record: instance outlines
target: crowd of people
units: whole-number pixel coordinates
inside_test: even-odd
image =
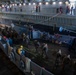
[[[24,33],[21,34],[21,35],[17,33],[13,28],[12,30],[10,26],[10,28],[6,27],[4,29],[0,29],[0,34],[2,34],[4,39],[6,40],[9,45],[13,47],[14,46],[18,44],[19,45],[23,45],[19,47],[17,52],[18,52],[19,55],[25,54],[23,47],[24,46],[28,48],[28,50],[29,48],[30,50],[29,45],[32,45],[30,44],[31,38],[30,40],[29,32],[32,32],[30,31],[34,28],[30,26],[28,26],[30,27],[26,26],[28,32]],[[61,51],[62,50],[59,50],[56,54],[56,58],[55,62],[54,69],[56,73],[56,75],[58,74],[59,75],[59,74],[62,75],[76,75],[76,61],[75,61],[70,58],[70,55],[64,55],[64,57]],[[48,47],[48,43],[40,42],[37,40],[32,40],[32,43],[35,49],[35,53],[39,54],[40,52],[43,58],[48,58],[48,49],[49,51]],[[41,51],[39,51],[40,48]]]
[[[56,8],[56,13],[64,13],[64,14],[70,14],[70,15],[74,15],[75,13],[76,8],[73,5],[72,6],[66,5],[65,7],[61,6],[60,7]],[[5,6],[1,8],[2,11],[6,11],[6,12],[9,12],[10,11],[10,12],[25,12],[25,10],[23,9],[23,6],[20,6],[17,4],[17,6],[14,6],[14,7]],[[30,10],[30,12],[36,12],[36,13],[40,13],[42,11],[41,6],[38,4],[35,6],[36,7]],[[46,6],[45,9],[47,9]],[[51,8],[49,8],[49,11]],[[43,12],[44,12],[44,9]],[[26,10],[27,11],[27,10]],[[47,10],[46,10],[47,11]],[[64,11],[65,10],[65,11]]]
[[[63,55],[61,50],[59,50],[56,55],[55,65],[54,69],[56,73],[56,75],[76,75],[76,67],[75,69],[76,65],[76,61],[71,58],[70,55],[64,54],[66,55]]]
[[[3,36],[3,37],[7,42],[10,46],[14,46],[16,44],[22,45],[27,47],[28,48],[29,48],[31,36],[30,35],[32,28],[31,26],[27,27],[26,25],[27,31],[26,33],[22,33],[21,35],[16,32],[16,31],[11,28],[5,27],[5,29],[2,29],[0,30]],[[47,55],[48,47],[47,43],[43,43],[39,44],[41,43],[37,40],[34,40],[33,42],[35,49],[36,53],[39,53],[39,49],[40,47],[42,51],[42,55],[48,56]],[[22,47],[20,48],[18,53],[20,54],[20,51]]]

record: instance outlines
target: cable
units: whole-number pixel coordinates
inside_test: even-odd
[[[60,14],[62,13],[59,13],[55,15],[44,21],[47,21],[59,15]]]
[[[62,13],[59,13],[51,17],[49,17],[49,19],[39,22],[39,23],[43,23],[50,20],[55,17],[61,14]],[[32,25],[36,25],[34,24],[36,23],[32,24]]]

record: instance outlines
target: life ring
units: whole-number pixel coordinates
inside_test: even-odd
[[[20,67],[23,69],[27,68],[25,66],[25,62],[22,60],[20,60]]]
[[[15,61],[15,55],[12,51],[9,56],[9,58],[12,60],[10,61]]]

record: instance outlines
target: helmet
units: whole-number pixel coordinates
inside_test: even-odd
[[[69,55],[66,57],[70,59],[70,55]]]
[[[20,47],[21,48],[23,48],[22,44]]]
[[[34,41],[37,42],[37,40]]]
[[[25,33],[22,34],[25,36]]]
[[[61,49],[59,49],[58,53],[61,54]]]

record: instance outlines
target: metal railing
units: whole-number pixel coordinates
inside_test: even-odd
[[[0,39],[0,46],[3,51],[10,59],[10,61],[11,61],[22,71],[26,74],[27,73],[31,74],[29,75],[34,75],[32,74],[37,75],[55,75],[50,72],[44,69],[35,63],[31,61],[32,60],[27,57],[23,56],[17,54],[16,49],[15,47],[10,47],[7,43],[8,42],[3,43]],[[5,44],[6,44],[5,47],[9,47],[8,48],[4,48],[4,43]],[[9,65],[10,65],[10,64],[9,63]]]

